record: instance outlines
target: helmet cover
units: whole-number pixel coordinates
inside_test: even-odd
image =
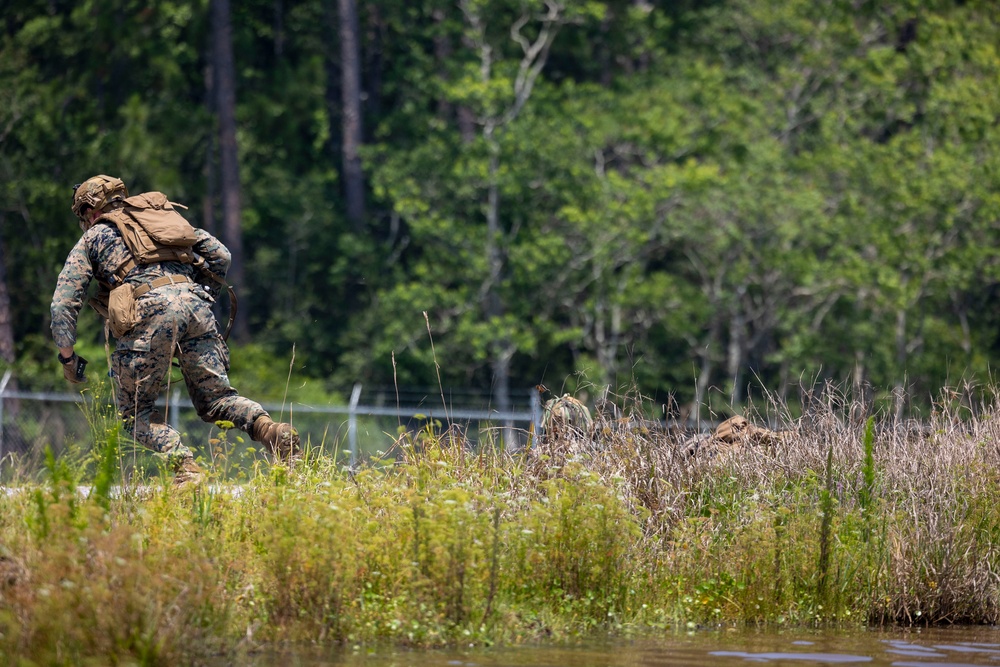
[[[89,208],[100,209],[114,201],[127,199],[128,195],[127,189],[122,180],[115,177],[104,175],[97,175],[74,187],[74,194],[72,208],[75,215],[80,219],[81,223],[85,222],[85,209]]]

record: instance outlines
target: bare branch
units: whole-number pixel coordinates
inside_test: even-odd
[[[546,63],[549,50],[562,23],[562,5],[552,0],[546,0],[547,13],[540,18],[542,26],[536,39],[531,41],[522,35],[521,31],[530,18],[526,15],[521,16],[511,27],[511,36],[521,47],[524,54],[519,65],[518,73],[514,83],[514,103],[503,116],[502,123],[506,124],[516,118],[531,94],[535,81]]]

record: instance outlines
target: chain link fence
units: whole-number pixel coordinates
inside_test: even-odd
[[[487,444],[515,449],[525,446],[531,431],[538,432],[542,410],[537,391],[525,390],[513,398],[518,408],[505,413],[489,408],[490,397],[472,392],[436,392],[405,389],[364,388],[355,384],[346,405],[310,405],[291,401],[284,404],[261,402],[275,420],[291,422],[299,432],[303,445],[320,455],[331,456],[347,465],[388,452],[401,433],[416,434],[423,429],[459,430],[473,446]],[[0,382],[0,459],[7,468],[14,463],[22,473],[42,467],[47,449],[58,455],[71,451],[84,455],[111,430],[120,433],[121,450],[137,461],[150,457],[121,430],[108,386],[97,384],[78,393],[15,392],[7,389],[11,375],[9,371]],[[200,421],[185,391],[173,387],[157,402],[166,422],[178,430],[196,455],[213,460],[219,455],[249,463],[256,455],[255,444],[241,431],[223,432],[218,426]]]

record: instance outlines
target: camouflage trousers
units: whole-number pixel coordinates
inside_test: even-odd
[[[249,433],[255,420],[266,412],[260,404],[239,395],[228,380],[229,354],[227,346],[219,332],[208,296],[191,284],[167,285],[150,291],[137,299],[138,323],[129,334],[118,340],[112,363],[118,409],[126,430],[142,445],[164,456],[172,463],[193,454],[183,443],[180,434],[167,424],[154,421],[154,404],[160,393],[163,381],[176,355],[189,394],[200,418],[207,422],[224,420]]]

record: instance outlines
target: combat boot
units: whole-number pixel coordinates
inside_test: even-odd
[[[299,454],[299,434],[290,424],[274,422],[268,415],[262,415],[254,421],[251,436],[253,440],[268,445],[277,460],[289,462]]]
[[[174,487],[181,487],[196,486],[200,484],[204,481],[204,472],[202,468],[196,464],[193,457],[188,457],[182,458],[175,468]]]

